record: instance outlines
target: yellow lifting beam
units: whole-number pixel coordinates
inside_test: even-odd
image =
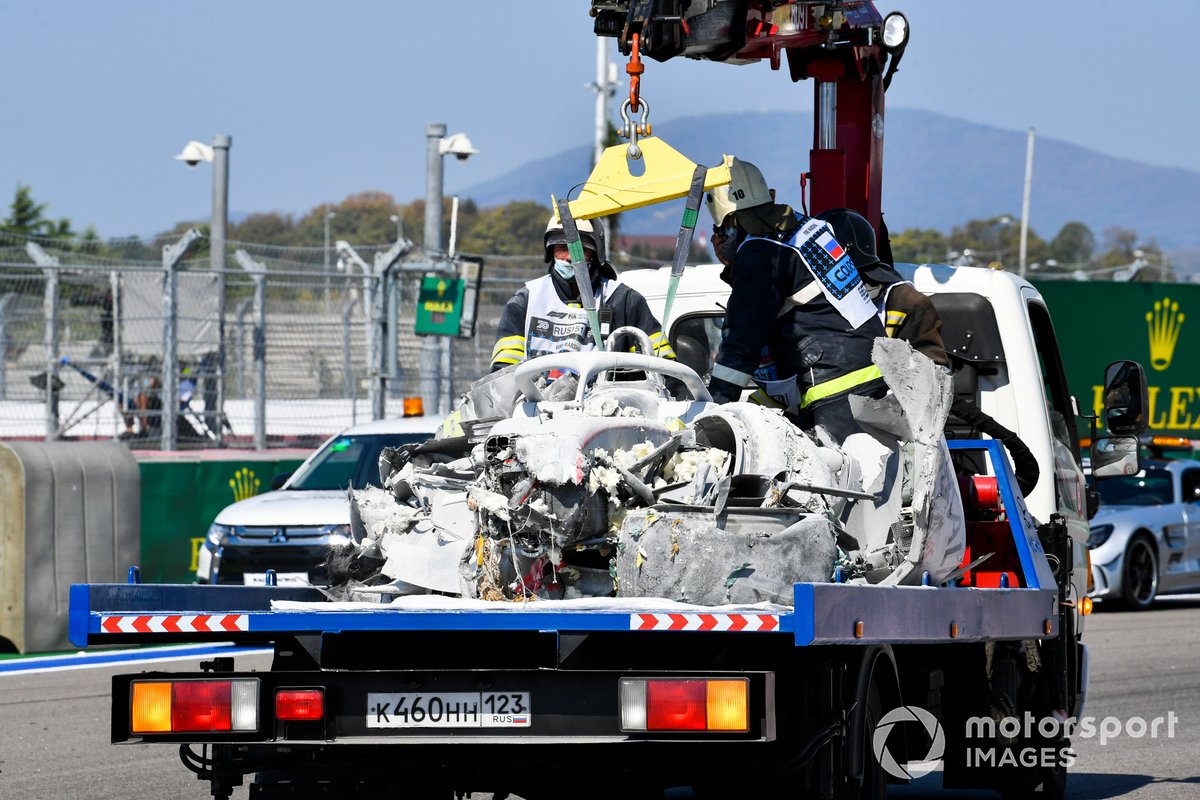
[[[696,164],[658,137],[646,137],[636,141],[642,156],[635,161],[629,157],[630,146],[622,144],[606,148],[577,198],[569,203],[570,214],[577,220],[591,219],[688,196]],[[731,156],[725,154],[720,165],[708,169],[704,184],[705,191],[730,183]],[[645,168],[641,175],[633,175],[630,164],[640,164]],[[552,207],[557,209],[557,199],[552,195]]]

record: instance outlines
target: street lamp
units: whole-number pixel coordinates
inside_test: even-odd
[[[457,133],[447,137],[445,123],[427,124],[427,188],[424,227],[424,248],[431,261],[440,260],[444,255],[442,240],[443,158],[446,154],[454,155],[457,160],[464,161],[478,152],[464,133]],[[452,387],[450,338],[443,335],[437,343],[429,337],[422,343],[421,354],[422,395],[428,408],[436,407],[442,417],[449,413]]]
[[[222,134],[213,136],[211,147],[192,139],[174,159],[183,161],[190,167],[196,167],[202,160],[213,164],[212,210],[210,224],[210,265],[217,278],[218,328],[218,340],[215,366],[207,364],[204,397],[206,423],[219,445],[223,445],[223,384],[225,361],[225,295],[226,239],[228,216],[229,151],[231,146],[231,136]]]
[[[390,215],[390,221],[396,225],[397,231],[396,241],[400,241],[403,240],[403,220],[401,216],[396,214]]]

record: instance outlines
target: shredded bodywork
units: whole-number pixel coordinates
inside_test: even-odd
[[[352,493],[354,545],[331,554],[329,565],[336,599],[377,599],[428,593],[503,603],[594,597],[658,598],[703,606],[792,602],[793,583],[832,581],[839,566],[846,580],[913,584],[926,571],[937,581],[961,562],[963,522],[942,431],[951,395],[947,376],[901,341],[877,340],[875,360],[893,392],[881,400],[853,401],[853,412],[865,432],[850,437],[841,448],[797,428],[779,412],[749,403],[712,404],[694,380],[691,399],[675,399],[654,368],[658,360],[611,353],[571,354],[568,374],[556,381],[532,380],[531,374],[564,369],[563,356],[548,356],[487,376],[465,395],[458,410],[466,436],[386,451],[380,462],[382,486]],[[503,398],[513,398],[505,414]]]

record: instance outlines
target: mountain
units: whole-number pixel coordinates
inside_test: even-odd
[[[918,110],[896,109],[888,110],[883,205],[892,232],[916,226],[946,231],[968,220],[1006,214],[1018,216],[1021,210],[1027,135]],[[1039,137],[1036,144],[1029,225],[1047,240],[1067,221],[1082,220],[1100,237],[1106,228],[1116,225],[1137,230],[1143,239],[1153,238],[1164,250],[1195,253],[1200,247],[1200,172],[1152,166],[1108,156],[1059,140]],[[725,151],[758,164],[782,200],[799,206],[798,173],[806,167],[812,139],[812,114],[794,112],[743,112],[686,117],[655,124],[655,133],[689,157],[713,165]],[[590,147],[576,147],[542,157],[463,193],[484,207],[524,198],[547,203],[552,192],[559,196],[586,179],[590,169]],[[677,229],[682,207],[681,201],[631,212],[623,218],[623,231],[638,234],[673,234]]]

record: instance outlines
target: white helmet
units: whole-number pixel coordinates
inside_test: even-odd
[[[585,248],[593,250],[597,255],[597,260],[602,264],[606,257],[604,245],[603,230],[594,226],[590,220],[575,220],[576,226],[582,244]],[[557,214],[553,214],[548,221],[544,236],[544,261],[550,264],[553,260],[552,250],[554,245],[567,244],[567,239],[561,223],[558,218]]]
[[[733,158],[730,170],[731,176],[730,184],[717,187],[706,194],[706,203],[715,224],[719,226],[723,224],[727,216],[736,211],[773,202],[769,188],[760,170],[752,163]]]

